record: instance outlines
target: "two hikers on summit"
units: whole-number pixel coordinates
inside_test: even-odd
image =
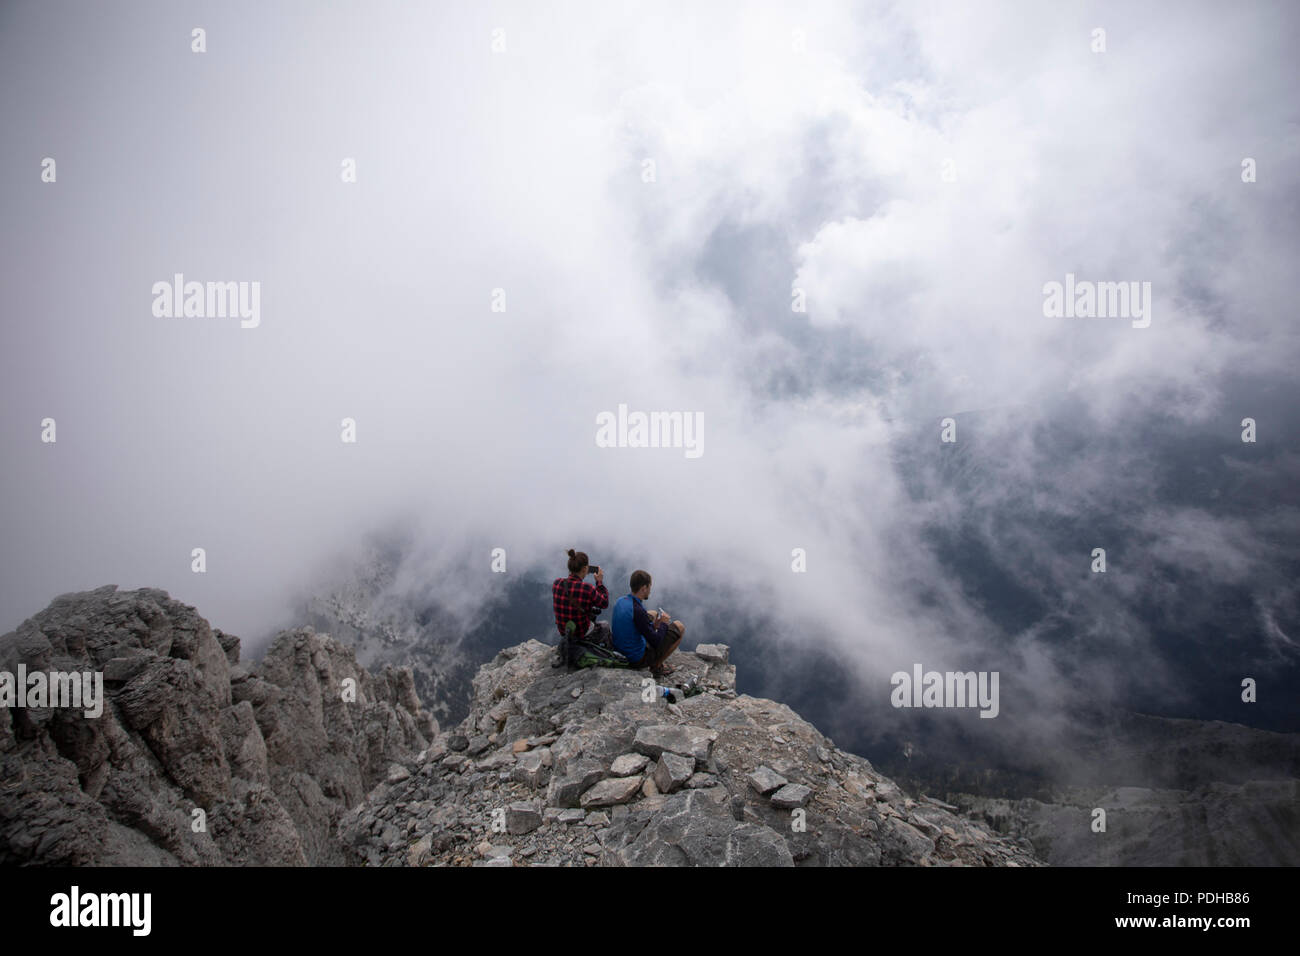
[[[647,612],[642,602],[649,597],[652,585],[651,575],[642,569],[631,574],[630,593],[619,599],[612,613],[612,646],[624,656],[634,669],[649,668],[654,677],[662,677],[672,673],[673,668],[664,662],[680,646],[685,626],[680,620],[671,622],[664,612]],[[562,636],[567,635],[579,639],[604,642],[603,626],[592,622],[600,610],[609,607],[609,594],[603,583],[603,569],[595,569],[595,587],[586,583],[585,576],[592,571],[586,554],[569,549],[569,577],[556,579],[553,585],[553,602],[557,628]]]

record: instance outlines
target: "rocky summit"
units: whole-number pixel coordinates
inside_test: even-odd
[[[939,800],[909,797],[862,758],[846,754],[785,705],[737,694],[727,646],[713,644],[675,655],[672,683],[700,691],[670,703],[640,671],[553,668],[554,648],[535,640],[503,650],[474,677],[467,718],[444,732],[422,707],[409,668],[387,668],[373,675],[357,664],[353,649],[309,628],[281,631],[258,663],[240,661],[240,639],[211,627],[195,610],[158,589],[120,591],[113,585],[62,596],[0,640],[0,673],[96,674],[103,680],[99,712],[38,697],[0,708],[0,865],[411,865],[542,866],[1039,865],[1026,840],[1003,836]]]
[[[714,866],[873,865],[1040,865],[1024,842],[1013,842],[938,800],[910,798],[862,758],[838,750],[830,740],[784,705],[735,693],[735,668],[722,645],[676,654],[671,682],[680,686],[693,679],[702,692],[673,703],[656,694],[643,672],[614,669],[567,670],[553,667],[554,647],[531,641],[502,651],[474,679],[470,714],[459,726],[437,736],[413,763],[398,767],[340,822],[339,838],[370,865],[579,866],[695,865]]]

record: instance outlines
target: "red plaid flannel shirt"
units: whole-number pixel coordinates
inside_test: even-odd
[[[566,578],[558,578],[553,583],[553,605],[557,629],[561,635],[565,635],[565,624],[571,620],[576,624],[575,636],[585,635],[592,622],[591,608],[603,609],[609,607],[609,593],[603,584],[595,586],[589,584],[573,573]]]

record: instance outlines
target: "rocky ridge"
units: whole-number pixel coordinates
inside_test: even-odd
[[[114,585],[62,596],[0,640],[0,671],[99,672],[103,676],[104,713],[88,718],[81,708],[0,707],[0,863],[23,865],[885,865],[1036,865],[1027,843],[1010,839],[930,798],[912,799],[860,757],[845,753],[784,705],[735,693],[735,671],[722,644],[677,654],[676,683],[692,677],[703,692],[673,704],[656,695],[640,671],[552,669],[553,648],[536,640],[503,650],[477,673],[467,719],[445,733],[422,708],[408,668],[371,674],[357,664],[353,649],[309,627],[281,631],[259,663],[240,661],[240,642],[158,588],[120,592]]]
[[[102,671],[105,702],[102,716],[89,718],[79,709],[0,706],[0,864],[75,865],[324,865],[356,862],[335,836],[338,819],[384,776],[393,762],[413,759],[437,734],[437,725],[420,707],[409,671],[388,669],[374,677],[358,665],[352,650],[310,628],[282,631],[259,663],[242,663],[238,638],[211,627],[195,610],[156,588],[121,592],[109,585],[87,592],[65,594],[0,640],[0,670],[14,673],[21,662],[29,671]]]
[[[568,670],[553,668],[554,648],[535,640],[503,650],[477,673],[469,716],[456,728],[438,735],[414,761],[394,763],[388,775],[340,822],[339,839],[373,866],[652,865],[1041,865],[1028,848],[957,812],[956,807],[928,798],[912,799],[860,757],[841,751],[785,705],[735,693],[735,671],[724,645],[706,645],[674,655],[676,684],[693,677],[704,692],[672,704],[644,686],[645,673],[613,669]]]

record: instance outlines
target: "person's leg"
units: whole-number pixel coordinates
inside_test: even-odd
[[[653,670],[662,670],[668,657],[676,651],[684,636],[684,624],[680,621],[674,621],[672,625],[673,630],[669,631],[660,647],[653,665]]]
[[[656,644],[651,638],[645,638],[645,649],[639,667],[651,670],[652,672],[657,669],[658,656],[662,648],[662,644]]]
[[[677,650],[684,636],[684,624],[680,621],[674,621],[673,626],[676,630],[676,637],[672,638],[670,633],[670,640],[660,660],[661,664]]]

